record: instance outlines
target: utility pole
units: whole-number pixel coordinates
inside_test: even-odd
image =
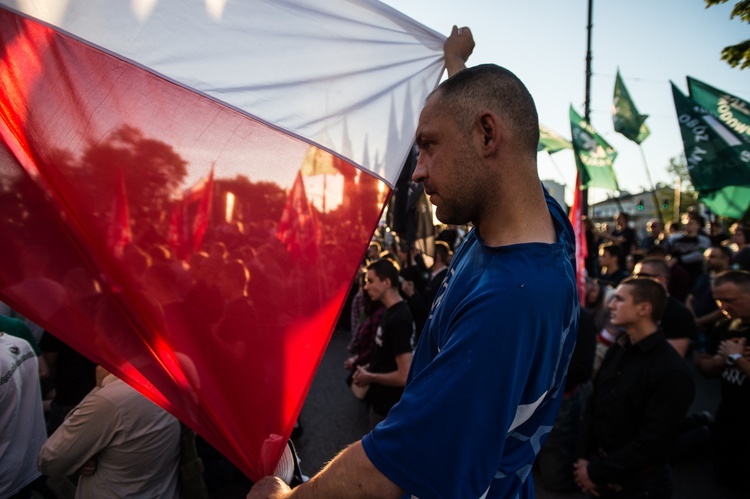
[[[592,71],[591,66],[592,58],[591,45],[593,24],[592,23],[593,0],[588,0],[588,12],[587,35],[586,69],[585,78],[584,118],[590,125],[590,104],[591,82]],[[589,207],[588,202],[588,189],[584,189],[581,194],[582,208],[582,214],[588,216],[588,211]]]

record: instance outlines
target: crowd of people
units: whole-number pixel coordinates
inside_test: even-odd
[[[633,497],[634,490],[648,491],[650,497],[671,497],[668,466],[670,460],[711,455],[716,489],[740,497],[750,489],[739,471],[750,464],[746,453],[732,453],[733,446],[750,444],[748,427],[737,422],[750,416],[750,392],[745,378],[750,374],[750,349],[745,349],[750,321],[749,227],[735,222],[726,232],[718,219],[707,225],[703,216],[695,210],[686,212],[681,223],[671,223],[667,231],[658,219],[648,220],[642,239],[626,213],[617,213],[613,225],[603,222],[597,227],[586,219],[589,258],[586,262],[586,296],[576,350],[567,376],[566,395],[554,429],[537,462],[541,482],[551,490],[570,490],[576,488],[603,497]],[[693,373],[721,380],[721,401],[716,413],[688,414],[695,392]],[[641,289],[644,278],[662,289]]]
[[[255,483],[248,497],[533,497],[532,468],[537,466],[544,486],[562,490],[577,488],[598,498],[671,497],[673,488],[669,465],[672,449],[701,446],[700,432],[711,435],[711,453],[718,486],[747,492],[748,453],[735,451],[750,445],[750,382],[750,282],[747,229],[735,224],[731,237],[716,228],[704,233],[704,220],[698,212],[686,213],[684,227],[666,234],[657,220],[648,224],[648,236],[639,241],[626,213],[620,213],[612,229],[588,224],[587,294],[582,308],[576,290],[573,229],[562,209],[542,188],[536,166],[539,125],[533,100],[522,82],[511,72],[496,65],[464,66],[475,45],[469,29],[455,27],[444,48],[449,77],[427,100],[417,130],[419,157],[412,179],[423,184],[447,230],[441,233],[431,254],[418,253],[406,240],[374,241],[367,252],[352,298],[350,358],[344,363],[353,392],[369,404],[371,432],[336,456],[324,469],[294,490],[274,476]],[[0,337],[0,496],[27,498],[34,492],[92,497],[149,497],[206,496],[202,480],[186,488],[184,479],[202,475],[195,435],[128,385],[49,336],[35,337],[17,320],[2,318]],[[688,415],[695,392],[691,361],[702,374],[721,379],[721,403],[715,415]],[[239,282],[239,301],[246,302],[248,270],[243,265],[228,274],[208,277]],[[55,395],[48,398],[45,420],[40,379],[55,379]],[[157,289],[164,279],[153,276],[152,295],[168,295],[173,289]],[[468,233],[457,228],[472,225]]]

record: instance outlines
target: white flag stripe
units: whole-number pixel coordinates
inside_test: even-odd
[[[376,0],[252,0],[189,2],[174,0],[0,0],[0,6],[28,15],[210,97],[333,152],[394,185],[412,141],[422,102],[439,81],[443,69],[442,52],[444,37]],[[394,122],[400,130],[390,130]]]

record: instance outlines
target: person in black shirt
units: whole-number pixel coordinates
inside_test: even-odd
[[[409,308],[400,295],[398,286],[399,282],[397,269],[388,260],[378,260],[367,267],[365,290],[373,300],[382,302],[386,308],[376,333],[369,366],[358,366],[353,376],[353,382],[359,386],[370,386],[366,399],[371,403],[370,420],[372,427],[385,418],[390,408],[398,402],[403,391],[411,363],[415,330],[414,322]]]
[[[623,250],[623,258],[630,254],[632,249],[636,247],[636,235],[634,230],[629,225],[629,215],[624,212],[618,212],[615,216],[616,229],[609,234],[605,233],[602,233],[602,237],[620,246]],[[620,266],[623,266],[622,261]]]
[[[687,355],[691,340],[697,335],[695,319],[691,311],[682,303],[668,293],[670,269],[666,261],[658,258],[647,258],[635,265],[633,276],[638,277],[648,277],[654,279],[662,285],[667,293],[667,302],[660,320],[658,323],[662,330],[667,340],[683,358]]]
[[[706,351],[696,355],[696,365],[706,377],[720,377],[721,399],[712,429],[712,458],[716,479],[721,486],[730,488],[750,494],[750,484],[746,474],[750,468],[750,455],[747,450],[750,445],[750,355],[750,281],[750,273],[742,270],[728,270],[717,275],[713,281],[712,294],[726,318],[715,325],[708,339]]]
[[[641,497],[670,498],[672,493],[672,478],[666,457],[677,436],[679,424],[693,401],[696,386],[684,361],[670,345],[657,325],[668,299],[663,286],[651,278],[628,278],[616,290],[610,306],[612,324],[625,328],[626,332],[609,350],[594,381],[593,391],[586,407],[574,471],[575,482],[583,491],[604,498],[619,498]]]
[[[429,280],[422,291],[417,290],[414,282],[407,279],[402,283],[401,287],[403,292],[406,296],[406,301],[408,305],[416,324],[416,339],[417,341],[428,318],[433,302],[439,291],[447,274],[449,264],[453,254],[448,244],[442,241],[435,241],[434,265],[430,268]]]
[[[622,247],[613,243],[606,243],[600,247],[599,254],[599,262],[601,266],[601,271],[599,279],[615,286],[631,274],[624,268],[624,255]]]

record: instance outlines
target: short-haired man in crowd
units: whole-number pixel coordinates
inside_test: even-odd
[[[698,276],[689,295],[686,300],[686,305],[693,313],[696,319],[697,330],[700,335],[704,336],[711,331],[716,322],[725,317],[722,311],[716,304],[712,291],[712,284],[716,275],[730,268],[733,253],[725,246],[711,246],[704,253],[706,272]]]
[[[696,324],[692,313],[684,304],[669,294],[669,287],[670,269],[668,264],[665,260],[658,258],[644,258],[634,268],[633,276],[638,277],[648,277],[654,279],[662,285],[667,293],[668,297],[663,313],[658,322],[668,341],[682,357],[686,357],[691,341],[696,337]]]
[[[696,363],[700,371],[708,377],[721,377],[721,400],[712,429],[713,450],[712,455],[715,473],[718,484],[750,493],[750,481],[747,476],[750,465],[750,413],[750,337],[750,272],[739,270],[729,270],[717,275],[713,282],[713,296],[726,318],[715,325],[709,337],[706,352],[696,354]]]
[[[443,241],[435,241],[434,262],[430,269],[430,276],[424,290],[420,292],[417,290],[413,281],[406,280],[402,283],[401,288],[406,297],[407,302],[414,318],[416,326],[416,339],[418,340],[425,323],[427,319],[434,299],[437,295],[440,288],[447,274],[448,266],[453,255],[449,245]]]
[[[663,285],[650,278],[628,278],[619,285],[609,306],[612,324],[625,328],[626,333],[610,348],[594,381],[593,392],[588,400],[574,473],[576,482],[583,491],[603,498],[648,497],[667,499],[672,495],[671,471],[667,463],[668,454],[677,437],[679,425],[691,404],[695,393],[694,382],[685,362],[668,343],[658,324],[667,302],[667,295]]]
[[[370,365],[359,366],[354,373],[352,382],[360,386],[369,386],[367,397],[370,404],[370,422],[373,427],[385,418],[391,408],[401,397],[411,363],[415,330],[413,318],[408,306],[401,297],[399,291],[399,272],[388,259],[381,259],[370,264],[367,268],[366,280],[364,290],[373,301],[380,301],[386,309],[383,314],[376,332],[370,356]]]
[[[578,328],[579,306],[575,283],[573,231],[563,209],[543,190],[537,171],[538,119],[533,99],[521,81],[508,70],[491,64],[462,69],[474,45],[470,30],[454,28],[444,47],[449,77],[428,98],[421,113],[416,136],[420,156],[412,179],[423,183],[442,223],[462,225],[470,222],[475,226],[454,255],[445,281],[435,301],[416,350],[404,393],[385,419],[366,436],[340,453],[314,478],[291,491],[277,479],[265,478],[256,484],[249,497],[438,497],[533,498],[532,464],[555,419],[563,393],[565,376]]]

